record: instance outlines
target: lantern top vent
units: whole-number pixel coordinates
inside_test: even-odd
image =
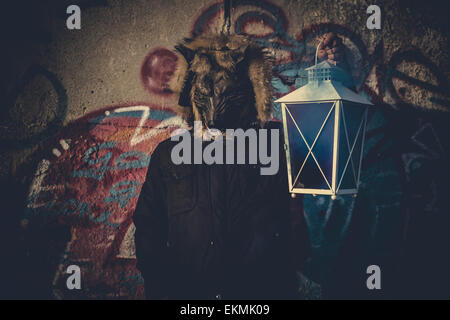
[[[305,85],[274,101],[280,103],[292,103],[313,102],[317,102],[335,100],[344,100],[366,105],[372,105],[372,103],[365,97],[348,88],[346,85],[352,82],[350,77],[343,69],[336,66],[327,61],[324,61],[305,69],[308,73],[308,83]]]
[[[334,65],[327,61],[324,61],[320,63],[305,69],[308,71],[308,83],[331,80],[334,81],[338,81],[344,83],[348,82],[349,79],[344,70]]]

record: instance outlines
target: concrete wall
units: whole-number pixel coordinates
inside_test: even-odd
[[[1,109],[0,140],[2,147],[0,177],[5,184],[5,241],[10,260],[5,267],[21,276],[10,283],[10,294],[64,298],[78,297],[143,298],[143,279],[135,268],[132,215],[152,151],[180,122],[170,109],[175,102],[167,83],[178,60],[171,50],[181,38],[222,29],[223,3],[204,0],[86,0],[78,2],[82,11],[81,30],[68,30],[65,25],[67,1],[17,2],[5,11],[2,28],[7,45],[2,54],[2,94],[6,103]],[[401,234],[409,213],[410,184],[419,168],[434,167],[445,159],[447,111],[450,105],[448,92],[450,72],[448,20],[422,1],[269,1],[239,0],[232,14],[233,31],[250,35],[263,46],[270,48],[277,59],[273,82],[277,97],[293,90],[304,68],[312,65],[318,37],[329,31],[337,33],[346,45],[346,56],[358,91],[367,96],[378,106],[371,119],[367,157],[366,188],[376,212],[370,217],[371,243],[379,243],[379,225],[391,248],[406,239],[389,235]],[[330,238],[324,230],[333,222],[328,215],[317,221],[315,210],[331,210],[328,199],[305,198],[305,204],[312,242],[315,248],[332,247],[325,255],[335,257],[352,221],[353,202],[344,199],[346,218],[336,226],[339,236]],[[421,196],[419,212],[441,213],[443,200],[438,173],[420,176],[421,189],[412,191]],[[83,273],[83,290],[74,292],[65,289],[66,267],[70,264],[81,265]],[[381,30],[366,29],[366,10],[369,4],[378,4],[382,10]],[[324,271],[317,275],[317,282],[328,281]],[[396,217],[384,221],[382,215],[386,211]],[[35,265],[35,273],[29,273],[25,266]],[[428,237],[417,230],[416,238]],[[380,185],[373,189],[374,180]]]

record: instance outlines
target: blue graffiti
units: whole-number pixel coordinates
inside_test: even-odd
[[[110,196],[105,198],[105,203],[118,202],[121,208],[124,208],[128,203],[131,198],[139,196],[136,194],[137,188],[141,183],[134,181],[124,180],[126,181],[121,181],[113,185],[110,190]],[[125,188],[120,188],[124,186],[128,186]]]
[[[144,280],[141,274],[139,273],[132,273],[132,271],[128,270],[119,274],[118,277],[121,286],[127,288],[133,296],[136,292],[136,287],[144,284]]]
[[[109,162],[112,157],[112,152],[108,152],[108,153],[101,157],[92,159],[91,156],[93,153],[98,154],[100,150],[112,148],[115,146],[115,142],[109,141],[111,142],[106,142],[95,146],[88,149],[85,153],[84,158],[85,162],[89,165],[95,165],[101,163],[100,168],[92,168],[85,170],[75,170],[72,175],[73,177],[92,178],[98,180],[102,179],[106,170],[107,170],[107,166]]]
[[[116,167],[110,169],[122,170],[131,169],[144,168],[148,166],[150,161],[150,156],[147,155],[142,152],[138,151],[129,151],[120,155],[118,159],[117,160]],[[127,160],[130,158],[139,158],[136,160]]]
[[[111,149],[116,145],[114,141],[110,141],[91,147],[85,152],[84,159],[85,163],[90,166],[101,164],[100,167],[78,170],[74,170],[72,174],[73,177],[86,178],[91,178],[97,180],[101,180],[107,170],[126,170],[144,168],[148,166],[151,157],[140,151],[128,151],[121,154],[118,158],[115,166],[108,166],[109,163],[113,156],[111,150],[104,155],[96,158],[92,158],[93,155],[98,155],[101,150]]]

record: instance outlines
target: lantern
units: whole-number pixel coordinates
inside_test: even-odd
[[[349,78],[343,69],[325,61],[306,69],[308,73],[308,83],[275,101],[281,103],[288,174],[289,189],[293,196],[297,194],[330,195],[334,200],[337,195],[352,194],[356,196],[358,189],[368,108],[372,104],[364,97],[351,90],[344,85],[349,82]]]

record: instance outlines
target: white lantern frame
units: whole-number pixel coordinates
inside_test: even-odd
[[[346,162],[343,172],[338,178],[339,158],[340,130],[340,120],[345,121],[345,116],[343,112],[342,100],[324,100],[319,103],[328,102],[333,103],[324,121],[318,131],[314,141],[310,146],[295,120],[286,105],[291,105],[288,103],[282,103],[282,114],[284,126],[284,133],[289,189],[291,193],[329,195],[333,196],[337,195],[352,194],[356,194],[358,190],[365,136],[368,109],[365,110],[353,142],[349,141],[348,132],[344,132],[349,150],[348,158],[343,160]],[[332,177],[331,181],[326,177],[321,166],[315,156],[313,151],[315,144],[332,113],[334,117]],[[291,174],[291,158],[289,150],[289,135],[287,129],[287,117],[290,117],[296,125],[296,127],[308,149],[308,153],[303,162],[301,168],[295,177]],[[329,188],[325,189],[299,188],[294,187],[304,168],[306,162],[311,155]],[[355,179],[355,188],[347,189],[342,189],[341,186],[345,175],[350,167],[354,171],[353,176]],[[359,163],[355,164],[352,156],[360,134],[362,135],[361,148],[359,157]],[[304,104],[316,103],[318,101],[304,102]],[[291,103],[295,105],[300,105],[303,103]],[[345,122],[343,128],[347,129]]]
[[[339,195],[351,194],[356,195],[359,188],[360,176],[363,153],[368,110],[372,103],[362,96],[344,86],[340,81],[343,77],[343,70],[332,65],[325,61],[308,69],[309,83],[275,101],[281,103],[288,175],[289,191],[293,194],[329,195],[334,199]],[[299,125],[296,118],[291,114],[292,108],[300,108],[304,105],[322,104],[327,103],[331,105],[329,111],[315,135],[314,141],[308,142]],[[314,148],[316,143],[323,131],[324,127],[330,120],[334,121],[333,127],[332,149],[332,156],[331,179],[327,178],[314,153]],[[307,148],[307,153],[298,171],[293,173],[288,127],[288,120],[294,124]],[[306,187],[298,187],[297,181],[305,168],[306,163],[311,156],[328,187],[317,188]],[[361,114],[353,142],[349,137],[349,132],[344,110],[347,103],[353,104],[365,109]],[[352,176],[354,180],[353,187],[343,186],[343,180],[349,170],[353,170]],[[344,159],[338,159],[342,147],[348,148],[348,158]],[[344,170],[339,173],[341,161],[345,162]],[[348,146],[340,146],[344,139]],[[360,150],[356,149],[354,148],[360,142]],[[355,161],[355,152],[359,153]],[[342,133],[346,136],[341,139]]]

